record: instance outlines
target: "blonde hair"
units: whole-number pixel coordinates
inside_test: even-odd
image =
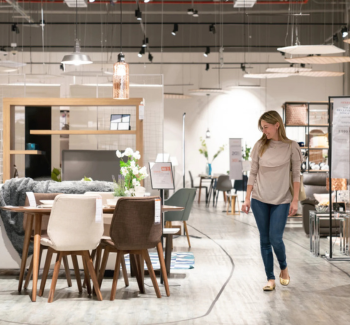
[[[260,131],[264,131],[261,125],[261,121],[264,120],[266,123],[274,125],[278,122],[279,124],[278,132],[279,138],[282,142],[289,143],[293,142],[291,140],[287,138],[285,129],[282,118],[281,117],[277,111],[276,111],[270,110],[272,111],[268,111],[261,115],[258,122],[258,127]],[[262,157],[262,156],[267,149],[271,140],[272,139],[267,139],[266,135],[264,134],[263,134],[260,140],[260,145],[259,156]]]

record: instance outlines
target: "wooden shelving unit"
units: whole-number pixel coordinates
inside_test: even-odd
[[[37,135],[111,135],[130,134],[134,135],[137,133],[136,130],[127,130],[123,131],[117,130],[32,130],[31,129],[30,134]]]
[[[100,107],[107,106],[128,106],[136,108],[136,129],[123,131],[117,130],[31,130],[29,134],[42,135],[111,135],[115,136],[120,135],[135,135],[136,139],[136,150],[140,151],[141,157],[138,164],[143,165],[143,120],[140,120],[139,113],[139,106],[143,103],[143,98],[133,98],[126,100],[118,100],[107,98],[4,98],[3,101],[3,182],[10,179],[13,172],[14,155],[44,155],[45,151],[35,150],[10,150],[15,142],[14,125],[15,127],[15,106],[22,106],[47,107],[50,109],[54,106],[68,106],[72,109],[81,106],[96,106]]]
[[[20,154],[27,155],[44,155],[45,153],[45,151],[35,150],[10,150],[10,154],[13,155],[19,154],[20,156]]]
[[[310,128],[317,127],[323,127],[321,128],[327,127],[329,133],[329,123],[321,124],[323,123],[317,124],[309,124],[310,120],[310,106],[317,105],[326,105],[328,109],[328,123],[329,121],[329,103],[327,102],[285,102],[282,107],[283,107],[283,116],[284,124],[286,128],[290,127],[295,128],[304,128],[305,132],[309,135],[308,138],[308,142],[305,147],[300,147],[301,150],[329,150],[329,148],[327,147],[311,147],[309,146],[310,136]],[[286,113],[286,109],[287,105],[306,105],[307,107],[307,124],[305,125],[286,125],[286,117],[285,119]],[[307,157],[307,167],[306,171],[309,172],[326,172],[328,171],[318,170],[310,170],[309,167],[309,163],[310,151]]]

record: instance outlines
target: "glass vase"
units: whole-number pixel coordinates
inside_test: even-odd
[[[211,175],[212,173],[212,167],[211,163],[207,163],[206,168],[206,173],[207,175]]]

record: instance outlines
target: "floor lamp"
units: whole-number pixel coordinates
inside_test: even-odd
[[[185,119],[186,113],[183,113],[183,188],[185,188]]]

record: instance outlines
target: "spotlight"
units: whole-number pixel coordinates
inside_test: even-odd
[[[148,59],[151,63],[153,61],[153,57],[151,53],[149,53],[148,58]]]
[[[190,9],[188,9],[187,14],[189,15],[193,15],[194,13],[194,9],[192,8]]]
[[[194,10],[193,13],[193,17],[199,17],[198,10]]]
[[[240,69],[241,67],[242,72],[245,72],[246,74],[246,68],[244,63],[241,63]]]
[[[7,51],[6,51],[5,47],[1,47],[0,49],[0,53],[4,55],[5,57],[7,55]]]
[[[174,36],[176,36],[176,34],[178,31],[178,24],[176,23],[175,22],[173,30],[171,34]]]
[[[338,42],[339,41],[338,36],[338,34],[337,33],[333,35],[333,42]]]
[[[302,67],[300,68],[305,68],[306,65],[304,64],[299,65]]]
[[[212,23],[209,27],[209,32],[212,32],[214,35],[216,32],[215,25],[213,24]]]
[[[140,57],[144,56],[142,55],[145,54],[145,48],[143,47],[141,47],[141,49],[139,53],[138,52],[138,57],[142,58]]]
[[[206,69],[204,70],[208,71],[210,67],[209,63],[206,64]]]
[[[210,53],[210,47],[206,47],[206,50],[204,54],[202,54],[206,57],[208,57],[208,56]]]
[[[65,67],[63,63],[61,63],[60,66],[60,71],[61,69],[64,73],[65,70]]]
[[[206,132],[206,138],[210,138],[211,136],[211,134],[209,128],[208,128]]]
[[[294,68],[294,64],[290,64],[291,69],[293,66]]]
[[[14,23],[11,27],[11,31],[13,32],[17,32],[15,33],[18,34],[20,33],[19,28],[18,28],[16,23]]]
[[[285,56],[285,52],[281,52],[279,53],[283,56]]]
[[[144,38],[143,42],[142,47],[147,47],[148,45],[148,38]]]
[[[347,26],[344,26],[341,30],[342,37],[344,38],[348,36],[348,30]]]
[[[135,11],[135,16],[137,20],[141,21],[142,19],[142,13],[139,8],[139,5],[138,7]]]

